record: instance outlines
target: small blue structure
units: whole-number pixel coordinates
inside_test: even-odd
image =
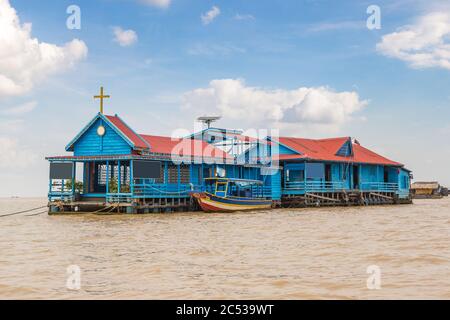
[[[365,204],[410,203],[411,199],[410,192],[410,179],[411,173],[404,165],[381,156],[361,146],[358,141],[354,141],[349,137],[326,139],[310,139],[286,137],[280,137],[275,139],[267,138],[272,144],[272,163],[275,159],[280,164],[282,202],[286,204],[291,203],[300,203],[304,205],[319,204],[340,204],[344,203]]]
[[[98,113],[74,138],[66,147],[66,151],[74,153],[72,155],[56,156],[46,158],[50,163],[49,199],[51,209],[55,211],[62,209],[69,211],[116,205],[126,212],[172,210],[179,208],[184,210],[195,209],[195,203],[192,203],[191,193],[205,190],[204,178],[225,177],[248,179],[260,179],[260,166],[240,166],[233,156],[208,142],[190,137],[184,139],[139,134],[134,131],[117,115],[111,116]],[[270,198],[270,187],[263,190]]]

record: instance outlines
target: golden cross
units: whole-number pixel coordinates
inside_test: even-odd
[[[94,99],[100,99],[100,113],[104,114],[103,113],[103,99],[106,98],[110,98],[110,95],[104,95],[103,87],[101,87],[100,90],[100,95],[98,95],[94,96]]]

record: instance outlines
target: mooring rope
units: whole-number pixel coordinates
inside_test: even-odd
[[[8,214],[0,215],[0,217],[4,217],[11,216],[24,213],[30,212],[35,210],[40,209],[47,207],[47,205],[43,206],[34,208],[21,211],[9,213]]]
[[[30,217],[31,216],[35,216],[49,212],[46,210],[44,211],[32,214],[25,215],[25,216]]]
[[[145,187],[148,187],[157,191],[162,194],[166,194],[179,195],[185,193],[189,192],[187,190],[185,191],[180,191],[170,192],[161,190],[157,188],[153,187],[149,185]]]

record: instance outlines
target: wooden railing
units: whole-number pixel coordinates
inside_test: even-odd
[[[293,181],[289,182],[285,182],[284,190],[292,191],[317,192],[330,192],[346,190],[350,189],[346,183],[342,181]],[[357,190],[366,191],[389,192],[398,192],[398,183],[371,182],[361,182],[359,186],[355,186],[353,189]]]
[[[133,188],[133,198],[167,198],[188,197],[190,192],[195,192],[201,191],[201,186],[196,185],[192,184],[178,184],[174,183],[168,184],[160,183],[162,184],[154,183],[153,184],[152,179],[136,179]]]
[[[361,182],[360,185],[360,189],[363,191],[368,191],[387,192],[394,192],[398,191],[398,183],[394,183],[376,182]]]
[[[338,181],[300,181],[286,182],[284,188],[288,190],[295,190],[309,192],[330,192],[342,190],[346,189],[344,182]]]

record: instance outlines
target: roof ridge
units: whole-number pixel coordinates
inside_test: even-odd
[[[144,134],[140,134],[140,136],[145,137],[146,137],[165,138],[174,140],[193,141],[200,141],[209,144],[213,145],[212,144],[208,142],[201,139],[195,139],[183,137],[178,137],[164,136],[160,135]]]
[[[151,145],[144,139],[143,139],[139,133],[138,133],[124,121],[121,117],[116,114],[114,116],[117,118],[133,133],[150,149],[151,149]]]

